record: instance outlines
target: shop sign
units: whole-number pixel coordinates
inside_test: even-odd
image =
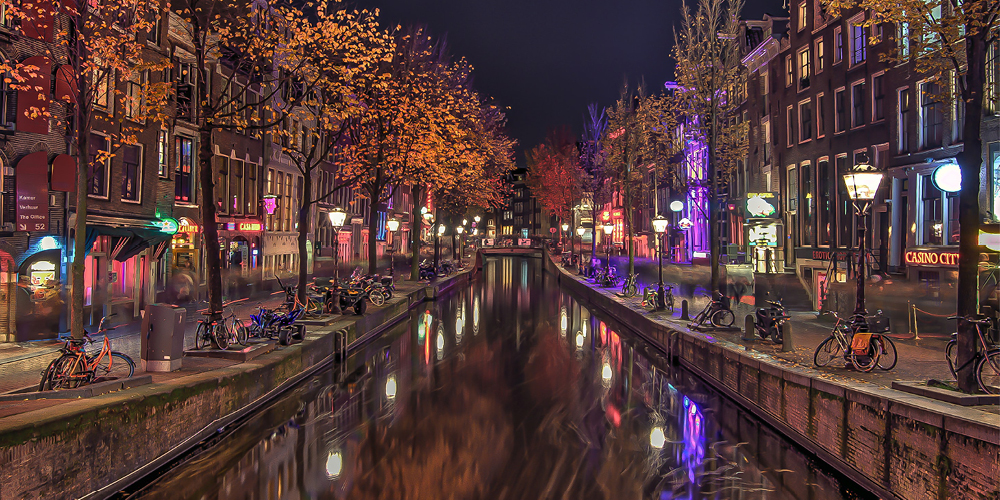
[[[238,231],[254,232],[261,231],[261,223],[257,222],[243,222],[238,224]]]
[[[960,192],[962,183],[962,175],[960,165],[953,163],[949,163],[940,166],[936,168],[932,175],[932,179],[935,186],[942,191],[949,193]]]
[[[198,233],[199,229],[198,225],[186,218],[179,219],[179,223],[177,233]]]
[[[352,234],[351,231],[341,231],[337,233],[338,242],[341,244],[348,244],[351,242],[351,238]]]
[[[817,249],[805,247],[796,248],[795,254],[796,258],[801,259],[823,260],[826,261],[832,260],[843,261],[853,259],[853,251],[844,250]]]
[[[622,210],[613,210],[611,216],[612,214],[612,218],[617,219],[621,219],[622,217]]]
[[[927,249],[913,248],[905,251],[904,256],[904,261],[907,265],[916,266],[941,267],[958,267],[959,255],[958,251],[953,251],[941,249]]]
[[[49,219],[48,204],[48,171],[47,152],[39,151],[26,156],[19,161],[16,168],[16,231],[47,231]]]
[[[172,218],[167,217],[167,218],[160,219],[152,222],[153,225],[158,228],[160,232],[172,235],[177,233],[179,229],[179,225],[178,221]]]
[[[772,218],[777,216],[778,210],[778,201],[777,196],[773,193],[768,192],[766,193],[748,193],[745,205],[746,218]]]
[[[607,211],[603,211],[601,214],[601,219],[604,221],[609,221],[611,218],[611,212]]]

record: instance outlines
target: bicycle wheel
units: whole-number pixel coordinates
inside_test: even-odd
[[[632,284],[626,287],[625,292],[625,296],[630,297],[635,296],[638,292],[636,285]]]
[[[83,361],[83,356],[79,356],[72,354],[64,354],[57,362],[52,374],[51,381],[51,387],[54,389],[65,389],[76,388],[88,382],[88,378]]]
[[[61,358],[57,358],[52,360],[46,369],[42,372],[41,379],[39,383],[37,391],[40,392],[51,389],[51,380],[55,367],[57,363]]]
[[[122,353],[112,351],[109,356],[105,356],[100,359],[94,367],[95,380],[105,380],[122,379],[130,377],[134,374],[135,366],[134,361],[129,357]]]
[[[850,358],[853,366],[858,370],[862,372],[869,372],[875,368],[878,364],[881,351],[878,347],[874,337],[869,343],[868,347],[864,353],[858,353],[851,349]]]
[[[373,305],[378,306],[382,306],[385,301],[385,297],[381,291],[377,290],[373,290],[369,295],[369,298]]]
[[[953,377],[957,379],[957,374],[956,370],[957,362],[957,341],[951,339],[946,346],[946,358],[948,362],[950,371]]]
[[[814,354],[814,364],[818,367],[826,366],[841,355],[841,345],[837,338],[832,334],[819,344]]]
[[[981,389],[985,392],[991,394],[1000,394],[1000,349],[994,349],[985,354],[983,358],[979,360],[976,370],[977,381]]]
[[[249,328],[243,320],[233,318],[232,330],[234,334],[236,342],[243,346],[247,345],[249,337]]]
[[[200,350],[206,347],[209,343],[210,335],[208,331],[208,324],[203,321],[199,321],[198,325],[196,329],[195,337],[194,341],[195,349]]]
[[[892,339],[884,335],[879,335],[877,338],[881,352],[878,362],[878,367],[883,370],[887,371],[893,369],[897,362],[897,352],[896,347]]]
[[[226,350],[230,345],[231,333],[228,327],[223,320],[215,325],[212,337],[215,344],[220,350]]]
[[[714,312],[711,317],[711,323],[717,327],[731,327],[735,320],[735,316],[732,311],[725,309],[721,309]]]
[[[668,311],[672,313],[674,309],[674,298],[672,294],[665,294],[665,304]]]

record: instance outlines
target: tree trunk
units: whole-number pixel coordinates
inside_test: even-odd
[[[715,150],[717,143],[717,112],[715,98],[715,89],[718,88],[715,78],[715,38],[713,33],[712,54],[711,85],[713,95],[710,106],[710,128],[708,150],[708,174],[710,181],[709,204],[709,234],[710,250],[711,286],[712,292],[721,292],[719,261],[721,249],[719,229],[719,216],[717,206],[718,190],[716,157]]]
[[[435,224],[432,228],[434,240],[434,261],[433,261],[435,273],[440,264],[440,242],[439,231],[438,229],[441,223],[440,218],[440,210],[435,209]]]
[[[626,208],[626,221],[625,219],[627,237],[628,269],[628,274],[634,274],[634,250],[633,231],[632,222],[634,213],[630,206]]]
[[[85,127],[79,126],[82,114],[81,110],[77,116],[77,124],[78,164],[76,194],[76,213],[72,275],[71,334],[73,338],[82,339],[84,334],[84,288],[86,253],[86,231],[88,179],[89,165],[89,130]],[[80,95],[85,95],[89,82],[83,78],[79,78]]]
[[[960,231],[958,275],[957,292],[957,316],[971,317],[979,313],[979,228],[981,216],[979,203],[980,183],[980,171],[982,164],[982,152],[981,127],[986,51],[984,36],[979,29],[979,34],[966,36],[966,50],[968,63],[966,80],[967,92],[963,97],[965,101],[964,144],[963,151],[957,156],[962,174],[962,183],[959,199],[959,217]],[[978,386],[975,376],[974,363],[969,362],[976,356],[978,350],[976,324],[960,319],[958,323],[958,344],[957,363],[960,368],[957,375],[958,386],[963,392],[972,393],[977,391]],[[971,34],[978,30],[975,26],[966,26]]]
[[[420,186],[416,186],[411,187],[411,191],[413,202],[410,217],[410,245],[412,254],[411,259],[411,281],[419,281],[420,247],[420,231],[422,222],[421,219],[420,208],[422,204],[421,196],[423,191]]]
[[[199,173],[201,188],[201,208],[204,242],[203,248],[206,258],[206,269],[208,285],[209,307],[210,312],[222,312],[223,303],[222,298],[221,268],[220,247],[218,234],[217,211],[214,189],[214,172],[212,164],[213,155],[212,146],[212,127],[211,120],[207,118],[199,131]],[[207,105],[207,96],[203,96],[202,116],[210,116],[210,110]]]
[[[597,204],[593,202],[592,219],[592,241],[590,258],[591,262],[588,262],[588,266],[591,264],[594,258],[597,254],[597,243],[596,239],[598,230],[597,220],[598,222],[598,213]]]
[[[305,304],[308,279],[308,241],[307,237],[310,230],[310,219],[309,215],[312,204],[312,176],[307,173],[303,178],[303,190],[301,204],[298,213],[298,252],[299,256],[298,287],[297,293],[298,299]]]
[[[377,193],[373,198],[369,207],[368,242],[368,274],[377,274],[377,238],[379,202]]]

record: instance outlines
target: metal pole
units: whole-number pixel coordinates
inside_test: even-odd
[[[658,246],[657,252],[658,256],[658,282],[657,297],[656,310],[665,310],[665,291],[663,286],[662,273],[662,254],[665,232],[660,234],[657,240]]]
[[[867,210],[867,205],[857,211],[858,216],[859,250],[858,255],[856,276],[857,280],[856,291],[856,303],[852,322],[854,323],[855,331],[862,326],[867,326],[865,317],[867,313],[865,306],[865,293],[864,289],[865,271],[864,267],[865,263],[866,237],[867,226],[866,222]]]

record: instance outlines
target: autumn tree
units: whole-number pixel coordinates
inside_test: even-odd
[[[940,91],[918,94],[918,98],[952,103],[951,108],[959,110],[960,115],[951,118],[961,122],[963,149],[957,158],[962,174],[962,183],[959,199],[960,253],[963,257],[958,264],[957,302],[958,328],[958,382],[960,390],[973,393],[977,387],[972,360],[978,351],[976,325],[967,320],[979,313],[979,227],[984,214],[979,199],[981,186],[982,148],[981,128],[985,113],[986,85],[988,78],[988,54],[992,48],[995,53],[1000,36],[1000,3],[996,0],[825,0],[829,15],[836,16],[847,9],[862,8],[869,14],[859,27],[872,35],[868,37],[869,44],[880,42],[880,33],[891,33],[896,43],[882,57],[896,67],[908,64],[910,69],[932,81]]]
[[[158,123],[164,121],[163,108],[166,101],[166,83],[148,80],[137,93],[127,94],[123,88],[131,81],[141,81],[148,73],[164,69],[166,61],[146,48],[146,36],[160,19],[160,3],[156,0],[133,0],[118,3],[62,2],[57,10],[54,2],[1,0],[6,16],[20,21],[22,33],[28,37],[51,43],[51,48],[43,56],[30,58],[20,63],[0,61],[0,71],[7,75],[11,87],[33,97],[19,106],[24,116],[40,126],[28,132],[49,133],[49,118],[55,118],[66,131],[67,149],[77,155],[76,194],[72,278],[70,331],[75,338],[83,337],[84,278],[87,227],[88,195],[100,180],[95,180],[96,169],[101,168],[126,144],[137,144],[136,136],[145,126],[143,122]],[[55,95],[67,101],[65,115],[53,115],[48,99],[51,63],[64,61],[66,65],[55,72]],[[95,129],[106,136],[106,146],[95,149],[90,136]]]
[[[683,114],[683,128],[687,139],[704,146],[707,165],[689,165],[687,171],[697,174],[686,178],[689,191],[704,193],[708,201],[707,207],[696,207],[707,214],[709,222],[708,238],[710,247],[711,287],[712,291],[721,291],[719,259],[721,253],[720,214],[723,201],[719,195],[735,167],[737,159],[745,156],[747,148],[746,124],[740,121],[735,96],[742,77],[739,44],[739,17],[743,4],[742,0],[699,0],[693,13],[686,4],[682,9],[681,25],[675,32],[673,55],[677,62],[675,73],[679,87],[675,96],[678,101],[678,112]]]
[[[304,62],[290,65],[295,71],[293,84],[302,86],[302,97],[291,105],[274,109],[272,116],[296,123],[298,127],[282,127],[274,129],[272,133],[283,154],[303,176],[303,188],[297,218],[299,265],[298,274],[298,297],[305,302],[308,281],[307,248],[315,204],[343,189],[354,188],[359,176],[335,175],[333,185],[318,184],[315,178],[324,164],[338,165],[339,151],[344,147],[352,120],[364,113],[363,103],[357,99],[357,87],[371,85],[378,77],[379,64],[392,50],[392,41],[379,27],[376,15],[372,12],[342,9],[334,6],[322,5],[311,17],[286,16],[290,31],[303,40],[301,52],[297,54]]]
[[[592,243],[591,260],[597,253],[598,216],[601,207],[611,201],[614,190],[614,186],[612,182],[612,172],[609,168],[606,159],[606,153],[602,141],[608,126],[608,121],[605,109],[598,109],[597,103],[591,103],[588,107],[588,113],[585,119],[580,158],[580,165],[582,172],[582,188],[585,206],[589,207],[591,214],[592,226]]]
[[[538,145],[527,153],[527,165],[528,169],[526,182],[534,198],[538,201],[542,208],[562,222],[569,221],[575,204],[582,198],[582,173],[579,163],[580,156],[575,139],[567,129],[564,127],[550,132],[545,142]]]

